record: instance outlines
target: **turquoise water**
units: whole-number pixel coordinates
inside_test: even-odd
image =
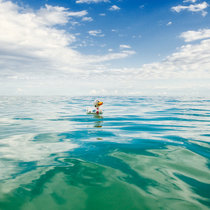
[[[86,209],[93,210],[168,209],[173,210],[210,209],[210,100],[199,98],[140,97],[106,97],[100,98],[104,103],[103,109],[105,110],[103,116],[86,115],[85,108],[91,104],[95,98],[87,97],[0,97],[0,210],[47,210],[75,210]]]

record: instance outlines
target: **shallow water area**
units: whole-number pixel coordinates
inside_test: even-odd
[[[101,115],[94,115],[86,114],[85,108],[91,105],[96,98],[90,97],[58,97],[0,96],[0,210],[67,209],[97,209],[121,210],[134,209],[210,209],[210,100],[206,98],[160,97],[107,97],[99,98],[105,103],[102,107],[105,112]]]

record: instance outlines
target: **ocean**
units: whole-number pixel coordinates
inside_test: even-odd
[[[104,102],[103,109],[103,115],[96,115],[86,114],[85,110],[87,106],[91,106],[96,97],[78,97],[60,96],[50,97],[42,96],[38,97],[32,96],[0,96],[0,210],[114,210],[152,210],[156,209],[169,210],[204,210],[210,208],[210,99],[206,98],[176,97],[159,96],[153,97],[122,97],[108,96],[99,98]]]

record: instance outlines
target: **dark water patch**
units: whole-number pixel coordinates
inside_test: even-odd
[[[194,121],[203,122],[201,121],[207,122],[205,120],[199,119],[191,119],[176,117],[160,117],[156,118],[146,119],[149,121],[172,121],[177,122],[182,121],[186,122],[184,121],[189,122],[196,122]]]
[[[194,141],[190,140],[192,139],[187,139],[180,136],[176,136],[171,135],[167,136],[163,136],[162,138],[168,139],[174,142],[179,142],[183,144],[183,146],[187,148],[187,149],[192,151],[202,156],[202,157],[209,158],[210,158],[210,148],[205,147],[207,146],[202,146],[198,144],[199,141],[192,140]]]
[[[12,118],[15,120],[35,120],[33,118],[29,118],[25,117],[26,118]]]
[[[201,134],[201,136],[205,136],[210,137],[210,134]]]
[[[193,108],[190,108],[187,110],[191,111],[195,111],[204,112],[208,112],[210,110],[208,109]]]
[[[168,125],[163,125],[147,124],[138,124],[134,126],[125,126],[120,128],[121,130],[134,131],[153,132],[157,132],[172,131],[173,129],[171,128],[168,128],[169,126],[166,126]],[[171,126],[170,127],[178,127],[180,126],[169,125]]]
[[[123,122],[119,121],[104,121],[104,124],[102,125],[107,126],[113,127],[118,126],[120,128],[122,126],[127,125],[134,126],[138,124],[134,122],[136,121],[121,121]]]
[[[206,120],[196,119],[191,119],[175,117],[158,117],[148,118],[150,117],[146,118],[136,117],[128,116],[130,117],[123,118],[121,117],[120,119],[116,118],[104,118],[103,121],[107,121],[111,123],[119,122],[121,123],[125,123],[135,121],[135,122],[146,121],[155,121],[159,122],[164,121],[169,121],[173,122],[174,121],[175,123],[180,121],[187,122],[207,122]]]
[[[62,133],[61,133],[57,136],[65,136],[65,138],[81,140],[81,139],[86,140],[90,139],[88,138],[104,137],[115,137],[116,135],[112,132],[101,130],[79,130],[77,131],[73,131]]]
[[[206,114],[205,112],[205,114],[193,113],[186,113],[183,115],[189,116],[202,117],[209,118],[210,116],[210,114]],[[210,121],[210,120],[209,119],[209,121]]]
[[[93,122],[97,120],[103,119],[103,116],[99,115],[79,115],[75,116],[75,115],[73,116],[62,116],[61,118],[53,119],[47,119],[50,121],[68,121],[79,122],[83,123],[81,122]]]
[[[200,198],[197,198],[199,202],[203,203],[205,205],[210,207],[210,184],[208,183],[203,183],[197,180],[190,177],[185,176],[181,174],[173,174],[177,177],[184,182],[189,185],[194,192],[198,195],[200,195]],[[200,191],[200,188],[202,188],[202,191]]]
[[[164,136],[162,137],[173,141],[186,142],[189,140],[180,136],[168,135],[169,136]]]
[[[20,169],[19,173],[15,173],[17,174],[13,175],[13,179],[18,176],[22,174],[24,174],[31,171],[36,169],[37,167],[37,161],[30,161],[26,162],[20,161],[18,164],[19,169]]]
[[[139,138],[135,138],[132,140],[132,144],[128,145],[125,146],[130,147],[135,147],[133,148],[137,147],[139,149],[140,146],[143,149],[149,150],[150,149],[166,149],[167,146],[171,145],[180,146],[180,142],[167,141],[160,139],[162,140],[158,139],[145,139]],[[124,144],[122,144],[122,147],[124,147]]]
[[[93,122],[99,120],[103,120],[101,121],[108,122],[113,123],[113,124],[117,122],[122,123],[127,123],[135,121],[135,122],[146,121],[164,121],[185,122],[208,122],[208,121],[201,119],[192,119],[177,117],[151,117],[153,118],[149,117],[145,118],[134,115],[123,115],[123,117],[121,116],[110,117],[104,116],[96,116],[88,115],[86,116],[82,115],[78,115],[80,116],[75,116],[71,117],[65,116],[61,118],[53,119],[48,119],[51,121],[70,121],[82,123],[85,122]]]
[[[37,142],[48,142],[46,143],[55,142],[62,141],[62,137],[61,139],[58,135],[58,133],[40,133],[42,134],[35,135],[32,140],[32,141]]]
[[[185,112],[180,109],[176,109],[174,110],[169,110],[171,111],[165,110],[150,111],[149,111],[144,114],[148,114],[146,115],[150,114],[148,115],[161,116],[169,116],[174,115],[172,116],[176,115],[180,115],[185,114],[183,113]]]
[[[186,147],[190,150],[194,152],[195,154],[199,154],[199,155],[208,159],[210,159],[210,148],[209,148],[202,146],[199,145],[191,142],[187,144]]]

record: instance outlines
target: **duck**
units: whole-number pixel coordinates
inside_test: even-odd
[[[97,100],[94,101],[93,106],[95,107],[87,107],[86,111],[88,115],[89,114],[102,114],[103,112],[104,111],[99,108],[102,104],[103,106],[103,102],[97,99]]]

